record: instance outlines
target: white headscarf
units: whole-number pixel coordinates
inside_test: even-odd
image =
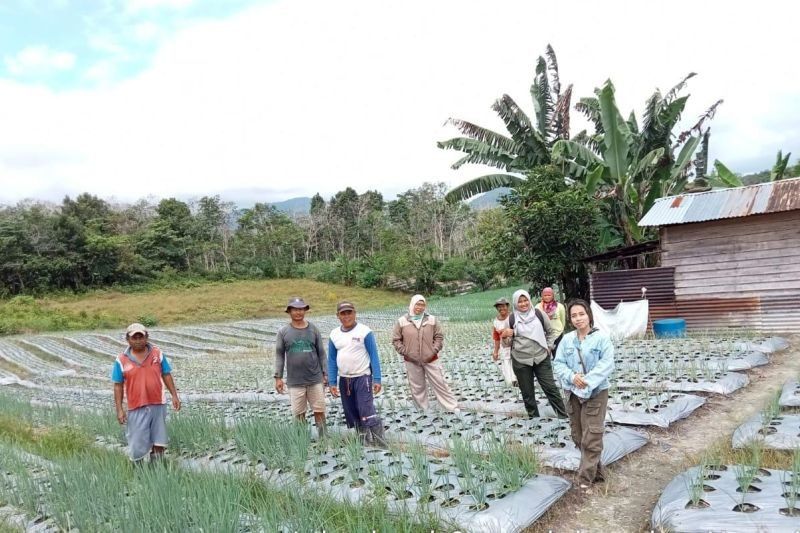
[[[418,328],[421,326],[421,322],[425,312],[417,319],[414,318],[415,316],[414,308],[417,303],[421,301],[427,303],[425,297],[419,294],[415,294],[411,299],[408,310],[409,310],[409,316]]]
[[[518,309],[519,299],[524,295],[530,302],[530,294],[524,290],[518,290],[513,293],[512,300],[515,317],[515,335],[525,337],[535,341],[547,349],[547,342],[545,333],[542,322],[537,318],[532,301],[527,312],[523,313]]]
[[[411,299],[408,309],[409,315],[413,317],[415,315],[414,308],[417,303],[421,301],[427,303],[425,297],[419,294],[415,294]]]

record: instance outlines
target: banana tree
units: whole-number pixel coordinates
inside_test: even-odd
[[[461,151],[465,154],[450,167],[457,170],[465,164],[489,165],[503,171],[482,176],[471,180],[449,191],[446,196],[447,201],[458,201],[502,187],[515,187],[524,182],[526,173],[539,166],[550,163],[552,146],[557,140],[569,138],[569,113],[572,90],[571,84],[562,93],[556,57],[552,47],[547,45],[545,57],[540,56],[536,64],[534,80],[530,89],[534,110],[533,121],[511,97],[505,94],[493,103],[492,108],[504,122],[508,135],[499,133],[464,120],[451,118],[446,122],[462,132],[463,136],[436,143],[440,149]]]
[[[583,99],[578,107],[595,123],[595,132],[590,135],[583,131],[573,140],[559,140],[554,143],[552,154],[554,163],[559,164],[566,175],[582,183],[589,195],[603,201],[611,223],[620,234],[625,245],[633,245],[645,238],[637,223],[658,197],[682,190],[687,180],[687,170],[700,141],[700,136],[682,134],[678,137],[680,144],[671,145],[672,131],[686,103],[687,97],[676,97],[690,75],[663,97],[657,91],[648,101],[644,124],[640,131],[635,115],[631,113],[627,121],[623,119],[615,100],[615,88],[609,79],[601,89],[596,90],[596,97]]]
[[[770,172],[770,181],[777,181],[782,179],[787,176],[787,168],[791,154],[791,152],[787,153],[784,157],[781,150],[778,150],[776,158],[776,162]]]
[[[741,178],[733,172],[719,160],[714,160],[715,173],[707,179],[707,184],[713,187],[739,187],[743,185]],[[787,153],[784,157],[782,150],[778,150],[776,158],[776,162],[770,170],[769,181],[777,181],[782,179],[791,175],[791,171],[787,171],[789,160],[791,153]]]

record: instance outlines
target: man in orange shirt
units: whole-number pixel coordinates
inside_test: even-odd
[[[129,347],[117,357],[112,370],[111,378],[114,383],[114,394],[117,416],[120,424],[127,424],[126,434],[129,446],[130,456],[133,461],[140,461],[149,455],[152,462],[162,459],[168,441],[166,427],[166,396],[163,385],[167,387],[171,395],[173,408],[178,412],[182,406],[171,373],[171,366],[158,347],[150,343],[147,330],[142,324],[134,323],[127,327],[126,337]],[[122,405],[123,397],[127,398],[127,414]]]

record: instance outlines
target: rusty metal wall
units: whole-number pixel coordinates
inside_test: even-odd
[[[592,273],[590,278],[591,298],[603,308],[610,310],[622,301],[632,301],[641,299],[641,291],[643,287],[647,288],[646,296],[649,301],[650,315],[650,321],[662,318],[679,316],[675,300],[674,267],[659,267],[657,268],[596,272]]]

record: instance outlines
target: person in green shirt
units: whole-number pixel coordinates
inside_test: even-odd
[[[555,355],[558,345],[563,337],[566,321],[566,311],[565,306],[561,303],[556,301],[554,290],[549,287],[545,287],[541,293],[541,300],[536,307],[546,314],[550,320],[550,324],[557,336],[554,342],[553,356]]]

